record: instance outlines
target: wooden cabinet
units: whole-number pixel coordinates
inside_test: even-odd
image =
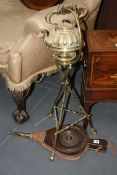
[[[94,30],[92,31],[88,31],[86,36],[87,40],[87,57],[86,61],[87,65],[84,69],[82,75],[82,94],[83,104],[85,109],[89,114],[91,109],[91,108],[95,103],[103,101],[117,101],[117,30]]]

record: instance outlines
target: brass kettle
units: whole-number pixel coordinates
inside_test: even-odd
[[[85,9],[83,9],[79,8],[79,10],[76,6],[70,5],[72,6],[66,7],[62,6],[60,9],[60,5],[57,10],[51,13],[48,13],[45,18],[47,23],[51,24],[55,26],[54,29],[49,32],[45,30],[44,31],[42,30],[44,34],[44,41],[46,44],[48,46],[55,51],[72,51],[76,51],[82,48],[83,44],[81,30],[80,25],[81,19],[86,18],[86,15],[88,11]],[[71,23],[70,21],[66,19],[62,20],[62,23],[60,24],[54,23],[53,24],[51,20],[53,15],[57,14],[57,15],[61,14],[65,14],[67,13],[72,13],[75,19],[75,23]]]
[[[74,60],[72,60],[76,57],[76,53],[74,52],[78,51],[79,53],[77,58],[79,59],[81,58],[82,50],[83,46],[84,48],[84,41],[82,35],[81,29],[80,27],[80,23],[84,21],[83,19],[87,17],[88,11],[85,9],[79,8],[79,9],[75,6],[72,5],[67,7],[62,6],[61,8],[59,5],[58,9],[51,13],[48,13],[45,18],[47,23],[48,23],[55,26],[54,27],[50,32],[46,30],[40,30],[40,31],[43,35],[43,39],[45,43],[48,47],[54,51],[54,55],[60,62],[60,60],[66,63],[71,60],[74,62]],[[70,13],[72,14],[74,18],[74,22],[69,21],[71,20],[66,19],[62,19],[61,23],[53,23],[52,20],[53,15],[56,15],[63,14],[61,15],[68,14]],[[76,60],[75,61],[76,63]]]

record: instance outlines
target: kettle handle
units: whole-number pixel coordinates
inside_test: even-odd
[[[66,6],[68,7],[58,5],[58,8],[56,9],[52,12],[47,13],[45,17],[46,22],[49,24],[51,24],[56,26],[59,24],[57,23],[53,23],[52,20],[52,16],[61,14],[63,15],[68,14],[73,12],[71,11],[75,12],[76,16],[78,16],[79,20],[79,23],[84,23],[85,20],[89,17],[89,13],[87,9],[85,8],[79,8],[75,5],[71,4],[71,6]]]

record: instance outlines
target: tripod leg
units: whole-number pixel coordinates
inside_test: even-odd
[[[65,72],[62,72],[60,67],[57,65],[58,69],[61,73],[62,82],[59,90],[57,95],[55,99],[51,110],[48,115],[49,115],[50,118],[53,114],[54,112],[54,106],[58,106],[57,105],[63,96],[63,94],[65,90],[67,84],[66,83],[68,78],[69,70],[69,66],[68,68],[63,71]]]
[[[71,88],[69,85],[69,90],[72,95],[77,102],[80,107],[80,108],[83,112],[85,116],[86,114],[88,120],[88,116],[88,115],[81,104],[81,101],[79,96],[76,92],[74,88]]]
[[[57,116],[56,116],[56,121],[57,119],[56,123],[57,127],[56,125],[56,131],[55,135],[54,142],[53,150],[51,155],[50,160],[54,160],[55,156],[55,152],[58,136],[59,134],[58,133],[60,130],[62,126],[64,117],[65,109],[64,111],[65,100],[67,95],[68,85],[65,84],[63,89],[64,89],[62,100],[61,108],[59,117]],[[57,112],[55,111],[55,115],[58,115],[57,114]],[[54,110],[55,110],[57,110],[55,107]]]
[[[97,132],[97,131],[94,126],[92,121],[91,116],[89,116],[81,104],[81,101],[79,96],[76,92],[74,88],[71,89],[70,85],[69,88],[69,89],[72,94],[74,97],[78,102],[80,106],[80,108],[83,112],[85,116],[86,114],[87,118],[84,120],[87,120],[87,123],[88,121],[91,128],[93,134],[96,134]]]
[[[96,135],[97,133],[97,131],[94,126],[90,115],[89,120],[89,124],[91,128],[93,134]]]
[[[60,98],[61,99],[64,89],[63,85],[61,83],[61,86],[55,99],[50,112],[48,114],[50,118],[53,114],[54,112],[54,106],[58,105],[56,104],[59,103]]]
[[[91,116],[91,110],[92,106],[96,103],[92,102],[86,102],[84,103],[83,104],[84,110],[89,114],[90,114],[89,120],[85,119],[83,122],[83,128],[86,129],[87,129],[88,125],[89,124],[91,128],[93,134],[96,134],[97,132],[97,131],[94,126],[93,123]]]

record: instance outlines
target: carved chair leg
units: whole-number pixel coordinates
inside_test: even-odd
[[[28,94],[30,88],[27,89],[23,91],[15,91],[15,90],[13,91],[9,90],[10,94],[14,100],[14,102],[15,102],[17,106],[17,110],[13,112],[12,116],[13,116],[14,119],[18,124],[23,123],[28,120],[29,120],[29,116],[27,112],[26,111],[26,105],[25,103],[26,97]]]

